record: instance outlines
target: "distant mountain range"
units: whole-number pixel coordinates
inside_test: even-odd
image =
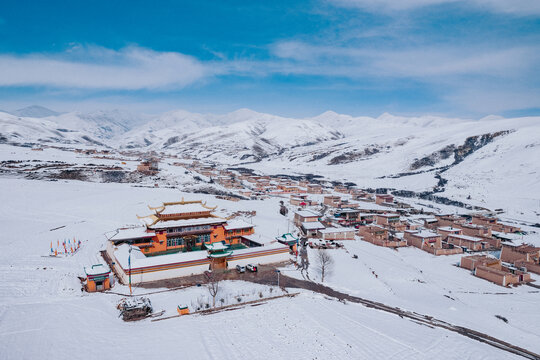
[[[303,119],[288,118],[241,109],[224,115],[190,113],[182,110],[173,111],[158,115],[142,115],[118,110],[108,111],[58,113],[42,107],[34,106],[17,111],[15,115],[0,112],[0,143],[57,143],[164,152],[196,158],[236,167],[249,167],[266,173],[307,174],[319,174],[338,181],[350,181],[364,187],[383,187],[422,191],[428,190],[462,199],[473,197],[479,201],[495,194],[526,199],[540,203],[540,117],[530,117],[507,119],[492,116],[477,120],[438,117],[434,116],[406,117],[384,114],[376,118],[344,115],[328,111],[316,117]]]

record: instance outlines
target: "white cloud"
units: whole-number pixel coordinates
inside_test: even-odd
[[[473,75],[491,76],[500,78],[514,77],[536,68],[539,58],[540,50],[537,46],[506,48],[498,49],[494,48],[484,49],[480,47],[453,47],[435,46],[405,49],[385,49],[346,47],[322,45],[315,45],[294,41],[276,43],[272,48],[273,55],[290,62],[282,68],[281,72],[328,76],[337,75],[353,78],[374,76],[381,77],[397,77],[422,79],[431,78],[439,79],[446,76]],[[268,71],[280,71],[280,67],[270,66]]]
[[[76,46],[63,53],[59,54],[33,54],[16,56],[12,55],[0,55],[0,86],[48,86],[64,88],[128,90],[170,88],[181,88],[211,74],[209,70],[195,58],[174,52],[159,52],[135,46],[131,46],[118,50],[112,50],[96,46],[84,47]]]
[[[447,4],[460,4],[464,6],[472,7],[493,12],[520,15],[536,15],[540,14],[540,1],[536,0],[379,0],[375,1],[371,0],[329,0],[332,4],[345,7],[355,7],[374,12],[391,12],[418,9],[423,7]]]

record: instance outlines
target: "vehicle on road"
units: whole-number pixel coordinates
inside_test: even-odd
[[[236,269],[239,273],[244,273],[246,271],[246,267],[244,266],[238,265],[237,264]]]
[[[248,271],[249,270],[251,272],[257,272],[257,270],[258,270],[256,265],[250,264],[249,263],[246,267]]]

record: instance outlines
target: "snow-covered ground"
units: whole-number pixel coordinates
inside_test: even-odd
[[[508,359],[512,355],[440,328],[431,328],[350,302],[346,304],[304,290],[297,297],[272,300],[266,304],[203,316],[192,316],[161,321],[122,322],[115,307],[122,295],[83,293],[77,276],[83,276],[83,267],[100,261],[99,250],[104,248],[105,233],[117,228],[138,223],[136,216],[149,214],[148,205],[155,206],[167,201],[200,199],[218,207],[217,214],[225,217],[237,211],[256,211],[256,216],[243,218],[255,225],[256,235],[268,240],[292,229],[292,211],[287,218],[278,214],[280,198],[234,202],[185,191],[207,185],[194,180],[194,174],[167,157],[160,164],[160,173],[135,184],[70,181],[25,180],[26,168],[61,162],[73,167],[115,167],[127,172],[135,170],[140,159],[134,155],[108,160],[59,149],[45,148],[42,152],[0,143],[0,161],[19,161],[20,172],[7,172],[0,177],[0,225],[3,231],[0,241],[0,359],[67,358],[213,358],[388,359]],[[449,181],[442,195],[480,206],[505,210],[501,217],[531,232],[522,240],[540,245],[538,229],[520,224],[524,221],[535,223],[540,220],[540,174],[537,169],[540,145],[537,138],[538,119],[465,121],[457,120],[448,127],[445,119],[385,117],[354,119],[331,113],[294,123],[306,131],[299,141],[292,132],[281,136],[279,126],[266,126],[276,118],[256,114],[257,125],[247,126],[255,114],[244,110],[219,118],[205,117],[211,131],[246,130],[238,140],[263,146],[264,150],[279,149],[284,151],[254,164],[243,164],[264,173],[319,174],[330,180],[354,181],[361,187],[385,187],[422,191],[436,185],[432,172],[397,178],[383,177],[407,170],[411,162],[451,144],[461,144],[467,136],[512,128],[516,130],[489,143],[443,174]],[[358,240],[345,243],[346,249],[331,250],[336,265],[325,284],[339,291],[427,315],[487,333],[540,354],[540,291],[532,287],[503,288],[472,276],[468,271],[454,266],[461,256],[436,257],[414,248],[385,249]],[[60,124],[79,124],[89,116],[70,114],[27,120],[0,114],[0,133],[9,136],[9,141],[33,142],[41,139],[92,146],[84,137],[88,133],[101,141],[124,134],[130,118],[116,119],[114,114],[94,114],[90,125],[77,132],[58,130]],[[204,287],[148,294],[156,310],[166,310],[166,315],[175,315],[177,306],[209,301]],[[226,305],[239,295],[246,300],[270,295],[270,287],[241,281],[227,281],[220,296]],[[358,150],[375,143],[381,152],[355,162],[328,166],[328,158],[308,161],[315,153],[334,148],[336,154]],[[49,257],[50,244],[73,238],[82,241],[82,248],[71,257]],[[451,213],[464,209],[422,200],[402,198],[416,207]],[[229,156],[205,147],[210,158],[227,167],[235,155],[235,144],[228,144]],[[178,121],[198,120],[189,114],[176,112],[165,115],[161,122],[182,129]],[[311,259],[310,278],[318,282],[313,250],[308,250]],[[282,270],[284,275],[301,278],[302,274],[289,265]],[[161,142],[168,140],[157,124],[153,130]],[[328,132],[340,124],[346,139]],[[125,294],[128,288],[117,283],[113,291]],[[140,142],[140,134],[132,129],[127,135]],[[135,288],[136,295],[157,291]],[[28,172],[35,175],[48,171],[46,167]],[[314,138],[315,143],[293,147]],[[280,118],[278,124],[286,124],[288,119]],[[447,159],[434,166],[448,165]],[[509,319],[507,324],[494,315]],[[268,143],[260,140],[269,134]],[[111,130],[100,129],[105,123]],[[213,183],[216,189],[227,190]]]
[[[4,359],[62,358],[138,358],[147,357],[174,358],[237,358],[401,358],[450,359],[513,358],[507,354],[489,346],[441,329],[434,329],[391,315],[354,304],[343,304],[306,291],[296,297],[274,300],[262,305],[205,316],[196,316],[152,322],[123,323],[115,307],[121,296],[112,294],[87,294],[81,292],[77,275],[82,275],[83,266],[98,262],[98,251],[103,247],[106,231],[135,222],[135,214],[147,213],[146,205],[184,197],[188,199],[201,198],[229,212],[255,209],[258,215],[252,219],[258,233],[272,237],[286,222],[278,213],[278,199],[232,202],[215,199],[209,195],[187,194],[174,189],[135,187],[125,184],[107,184],[70,181],[35,181],[1,178],[0,185],[2,202],[0,224],[4,230],[0,244],[0,353]],[[402,249],[399,253],[354,241],[348,247],[350,252],[336,255],[338,266],[328,283],[340,290],[425,313],[488,332],[539,352],[538,318],[534,310],[540,296],[526,292],[533,288],[503,289],[474,278],[466,271],[452,267],[453,258],[436,258],[415,249]],[[204,288],[194,288],[149,295],[156,309],[174,315],[176,305],[187,305],[204,295]],[[50,242],[74,237],[83,241],[82,249],[66,259],[48,257]],[[256,296],[260,290],[269,293],[268,287],[244,282],[227,282],[223,294]],[[463,294],[458,291],[512,292],[516,295],[497,295]],[[509,318],[508,325],[494,317],[495,313]],[[114,291],[126,293],[126,287],[117,284]],[[349,259],[354,251],[361,259]],[[379,274],[379,279],[373,278],[372,269]],[[146,293],[150,290],[136,289],[136,293]],[[457,300],[445,298],[445,293]]]
[[[474,276],[467,270],[455,266],[463,255],[441,256],[437,257],[413,247],[401,248],[397,250],[381,247],[359,240],[343,242],[345,249],[328,250],[334,259],[333,271],[325,280],[325,284],[339,291],[427,315],[484,332],[537,352],[540,351],[540,330],[537,324],[540,320],[540,314],[537,310],[540,300],[540,291],[534,287],[523,286],[512,288],[504,288]],[[310,263],[308,275],[311,280],[320,281],[320,275],[317,269],[316,250],[308,248]],[[285,273],[290,276],[302,278],[302,274],[291,265]],[[508,323],[503,322],[494,316],[499,315],[508,319]],[[359,259],[354,259],[352,255],[357,255]],[[540,280],[538,276],[533,277]]]

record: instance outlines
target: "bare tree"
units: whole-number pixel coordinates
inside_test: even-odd
[[[212,272],[206,272],[205,274],[206,286],[210,295],[212,298],[213,302],[212,306],[215,307],[216,298],[221,288],[220,283],[221,279],[221,275],[216,273],[215,271],[210,271]]]
[[[334,260],[328,251],[328,250],[323,249],[319,249],[318,251],[316,261],[317,259],[317,270],[320,272],[321,276],[321,282],[324,282],[325,276],[326,276],[330,275],[333,269]]]

